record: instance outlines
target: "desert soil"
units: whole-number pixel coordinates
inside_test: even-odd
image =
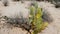
[[[52,22],[41,32],[38,34],[60,34],[60,8],[55,8],[53,4],[46,2],[39,2],[39,4],[38,2],[39,6],[43,7],[42,8],[50,13],[53,19],[53,22]],[[14,27],[11,25],[6,24],[5,21],[1,21],[1,18],[0,20],[0,34],[26,34],[27,32],[27,31],[20,29],[22,28]],[[5,8],[1,2],[0,5],[1,9],[0,7],[1,13],[3,9],[4,10],[6,7]],[[13,6],[14,7],[13,5],[18,2],[14,2],[14,4],[12,1],[10,5],[12,5],[7,7],[9,7]],[[26,4],[26,6],[29,6],[27,5],[31,3],[27,2],[29,3],[26,2],[22,5]],[[4,20],[3,18],[2,20]]]

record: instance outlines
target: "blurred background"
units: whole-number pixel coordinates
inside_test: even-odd
[[[42,8],[44,10],[41,10],[47,14],[47,16],[51,17],[49,19],[48,17],[49,22],[50,20],[52,17],[53,22],[50,22],[49,23],[47,27],[43,30],[41,30],[43,31],[37,34],[60,34],[60,0],[0,0],[0,17],[2,16],[6,16],[10,18],[16,18],[14,17],[18,16],[18,18],[20,18],[22,13],[23,18],[28,18],[29,13],[29,9],[28,9],[31,5],[32,3],[36,1],[38,4],[38,6]],[[5,19],[1,18],[0,19],[0,34],[26,34],[27,32],[26,30],[19,28],[21,27],[16,27],[6,23],[7,21]],[[46,14],[44,17],[46,17],[47,20]],[[24,21],[25,23],[27,20]],[[11,22],[13,20],[9,21]],[[14,19],[14,20],[15,20],[16,19]],[[12,22],[12,23],[13,23],[14,22]],[[15,25],[15,24],[14,23],[14,25]],[[19,25],[18,24],[18,26],[19,26]],[[22,22],[23,22],[23,21],[22,21]]]

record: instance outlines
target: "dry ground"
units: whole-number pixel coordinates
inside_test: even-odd
[[[39,4],[38,2],[39,6],[41,6],[44,10],[49,12],[51,15],[53,19],[53,22],[52,22],[47,26],[45,30],[44,30],[40,33],[38,34],[60,34],[60,9],[59,8],[55,8],[54,5],[47,2],[39,2]],[[4,21],[0,21],[0,34],[26,34],[27,31],[20,29],[22,28],[14,27],[11,25],[6,24]],[[0,6],[1,7],[0,10],[6,9],[5,8],[5,6],[4,8],[2,3]],[[13,5],[16,3],[11,3],[10,5],[12,6]],[[27,2],[26,1],[26,3],[27,3]],[[29,2],[28,1],[28,3],[29,3]],[[27,6],[27,5],[26,4],[26,6]],[[14,7],[15,6],[13,6],[13,7]]]

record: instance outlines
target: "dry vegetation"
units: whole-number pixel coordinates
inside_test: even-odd
[[[45,29],[41,32],[39,34],[60,34],[60,29],[59,29],[60,28],[60,23],[59,23],[60,22],[59,20],[60,18],[59,15],[60,15],[60,12],[59,12],[60,11],[59,8],[55,8],[53,4],[47,2],[38,2],[38,6],[42,8],[44,12],[49,13],[47,15],[53,19],[53,22],[50,23],[50,24],[48,24],[48,27],[46,27],[46,29]],[[31,1],[25,1],[22,4],[21,1],[18,0],[19,2],[14,2],[9,0],[9,3],[7,5],[4,6],[4,4],[0,1],[0,7],[2,7],[0,8],[0,12],[2,16],[5,16],[5,15],[12,18],[16,17],[18,15],[19,18],[22,16],[19,14],[20,12],[22,13],[24,18],[28,18],[28,15],[29,14],[28,11],[30,10],[28,8],[31,5]],[[27,34],[27,31],[21,28],[20,27],[21,24],[18,25],[18,24],[16,24],[17,22],[14,22],[15,24],[10,24],[5,22],[7,22],[5,19],[2,18],[0,18],[0,34]],[[29,26],[27,26],[26,24],[23,24],[25,26],[26,25],[26,27],[29,27]],[[17,15],[15,13],[17,13]],[[13,21],[15,20],[15,19]],[[20,15],[20,16],[19,15]],[[52,16],[52,17],[51,16]],[[6,18],[7,19],[7,18]],[[50,19],[50,18],[49,18]],[[50,21],[50,20],[49,20]],[[11,22],[11,21],[10,21]],[[23,21],[22,22],[23,22]],[[13,23],[13,22],[12,22]],[[18,26],[18,27],[17,27]]]

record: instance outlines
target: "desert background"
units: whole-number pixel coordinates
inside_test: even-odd
[[[43,11],[46,11],[51,14],[49,15],[52,16],[53,22],[49,23],[47,27],[43,30],[41,30],[43,31],[38,34],[60,34],[60,8],[56,8],[54,4],[51,4],[51,2],[43,1],[37,1],[39,6],[45,10]],[[20,10],[24,12],[25,11],[28,11],[27,7],[28,8],[30,6],[31,2],[34,2],[32,1],[25,1],[23,0],[23,3],[20,2],[22,1],[16,1],[8,0],[8,6],[4,6],[3,2],[5,1],[3,0],[1,1],[0,2],[0,15],[1,17],[1,13],[4,14],[4,13],[1,12],[6,11],[6,12],[11,11],[19,11]],[[27,32],[27,31],[22,29],[18,27],[13,27],[13,26],[6,23],[6,20],[5,22],[3,18],[0,18],[0,34],[26,34]],[[23,10],[26,9],[27,9],[27,10]],[[20,7],[20,8],[19,9],[19,7]],[[26,13],[24,13],[24,14],[25,14]]]

